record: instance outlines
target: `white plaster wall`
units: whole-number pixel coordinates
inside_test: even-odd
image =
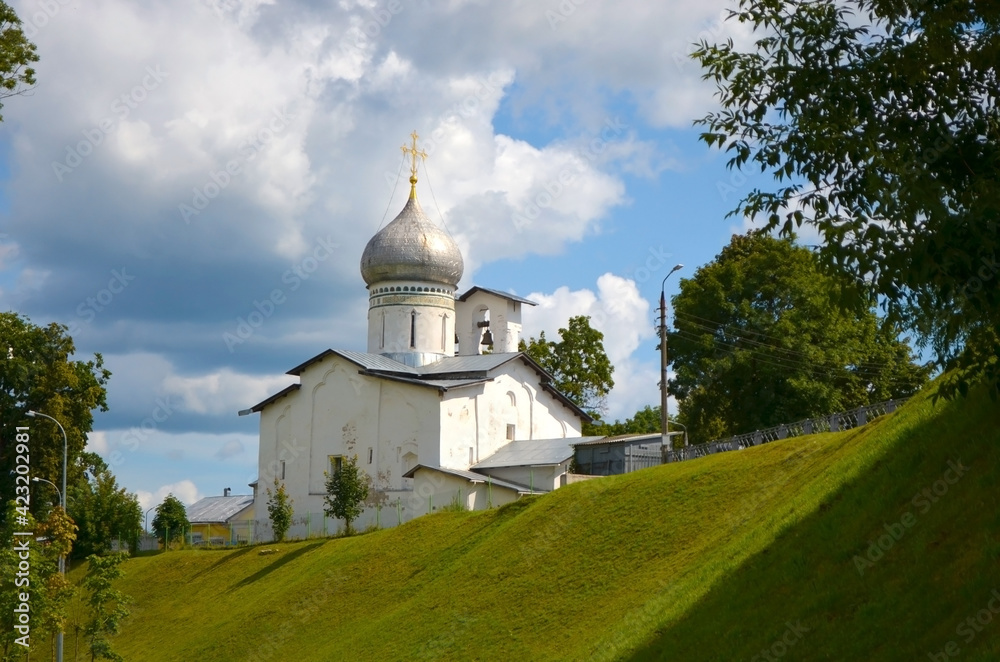
[[[557,466],[541,467],[507,467],[487,469],[478,472],[490,475],[497,479],[504,480],[540,491],[551,491],[561,486],[563,481],[562,477],[568,470],[568,462]]]
[[[324,471],[328,470],[330,455],[358,456],[359,467],[370,475],[380,489],[393,492],[392,498],[409,496],[410,480],[401,478],[407,453],[416,463],[435,464],[439,460],[440,415],[440,394],[436,389],[405,384],[359,375],[357,365],[338,357],[329,357],[310,366],[302,373],[300,390],[266,407],[261,414],[261,438],[259,458],[260,483],[255,508],[255,518],[267,521],[266,491],[280,471],[280,461],[285,460],[285,486],[294,502],[295,516],[322,512],[325,489]]]
[[[414,479],[415,486],[411,509],[412,517],[439,511],[451,505],[456,496],[467,510],[484,510],[490,507],[497,507],[517,500],[519,493],[508,488],[482,483],[472,483],[462,478],[435,471],[421,469],[417,472]]]
[[[507,424],[515,425],[515,439],[538,439],[580,437],[581,421],[575,413],[541,388],[538,374],[518,359],[499,367],[493,380],[482,385],[446,392],[441,409],[441,467],[464,469],[490,456],[507,443]],[[469,448],[472,448],[473,461],[469,462]],[[511,405],[511,393],[515,404]]]
[[[454,291],[438,284],[394,281],[374,284],[370,288],[370,306],[368,316],[368,352],[378,354],[407,352],[430,353],[446,356],[454,356],[455,318]],[[416,312],[415,344],[411,346],[411,312]],[[386,293],[379,290],[406,286],[411,291]],[[444,292],[414,292],[418,288],[430,288]]]
[[[483,350],[481,343],[483,329],[477,326],[478,322],[488,318],[490,322],[490,329],[494,342],[493,352],[498,353],[517,351],[522,329],[521,311],[523,304],[479,290],[466,300],[456,302],[456,326],[459,337],[459,355],[472,355],[481,354]],[[482,309],[489,309],[488,316]]]

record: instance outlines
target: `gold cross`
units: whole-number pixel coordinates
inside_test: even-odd
[[[405,155],[411,155],[411,175],[409,180],[411,184],[411,192],[410,197],[415,199],[416,195],[415,188],[417,181],[417,160],[418,156],[423,159],[427,159],[427,155],[425,151],[417,149],[417,143],[418,135],[415,130],[411,135],[412,141],[412,147],[408,146],[404,144],[401,148]]]

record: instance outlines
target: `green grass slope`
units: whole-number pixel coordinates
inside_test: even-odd
[[[276,554],[260,555],[260,549],[173,552],[129,561],[121,588],[136,599],[131,617],[113,645],[128,660],[298,661],[313,660],[738,660],[765,659],[828,660],[917,660],[954,643],[962,660],[1000,660],[1000,619],[961,630],[962,621],[988,610],[992,588],[1000,589],[1000,410],[985,398],[933,405],[922,395],[898,412],[854,431],[805,437],[571,486],[486,513],[438,513],[397,528],[349,539],[317,540],[269,546]],[[949,460],[968,469],[939,496],[913,498],[945,478]],[[859,572],[856,556],[863,557],[888,525],[899,537],[882,539],[888,550]]]

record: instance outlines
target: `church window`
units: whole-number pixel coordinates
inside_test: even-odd
[[[514,440],[515,436],[515,431],[516,429],[514,424],[508,424],[506,427],[506,440]]]
[[[474,462],[474,448],[470,446],[469,451],[469,463],[471,466]]]
[[[385,348],[385,314],[383,311],[381,318],[381,333],[380,348]]]
[[[369,446],[368,451],[368,464],[372,464],[373,462],[373,448]]]
[[[447,323],[448,315],[442,315],[441,324],[441,351],[444,352],[446,351],[446,344],[448,335],[447,332]]]
[[[342,469],[343,463],[343,456],[339,455],[328,455],[329,463],[329,471],[331,475],[337,473]]]
[[[280,478],[281,480],[285,480],[285,461],[281,461],[280,464]]]
[[[415,349],[416,345],[416,321],[417,313],[414,311],[411,312],[410,337],[410,347]]]

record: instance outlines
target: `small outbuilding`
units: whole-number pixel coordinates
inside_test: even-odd
[[[189,544],[235,545],[251,542],[254,495],[231,495],[230,488],[226,488],[222,496],[205,497],[188,507],[187,512],[190,528],[187,538]]]

